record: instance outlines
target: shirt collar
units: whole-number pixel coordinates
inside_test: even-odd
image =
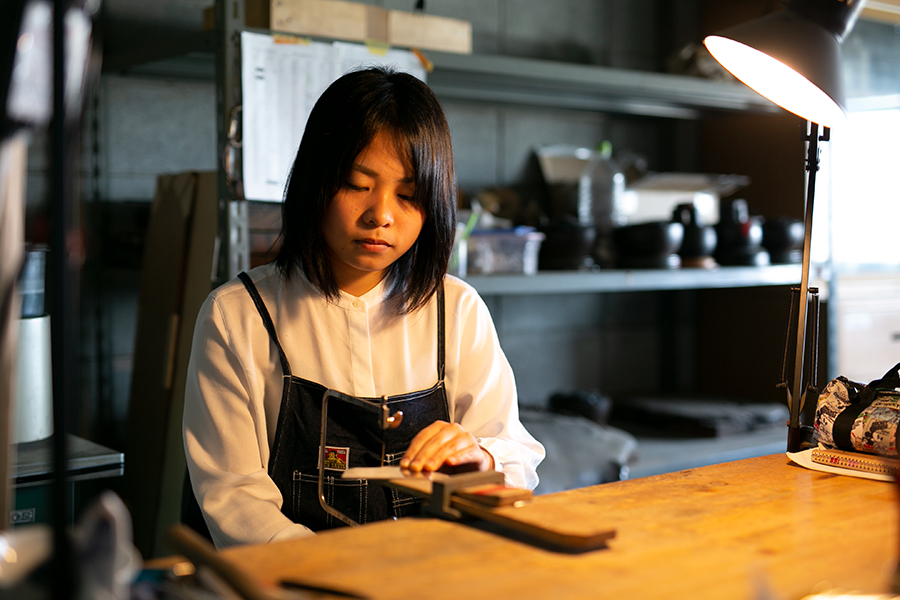
[[[339,289],[340,297],[338,303],[340,307],[357,309],[364,308],[372,309],[382,304],[385,298],[387,288],[386,277],[377,284],[377,285],[367,292],[357,297],[343,291]]]

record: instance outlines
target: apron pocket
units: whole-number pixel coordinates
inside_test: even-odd
[[[388,500],[394,517],[398,518],[410,516],[415,516],[420,514],[423,500],[419,498],[392,488],[384,487],[385,491],[388,496]],[[385,460],[386,465],[397,466],[405,453],[385,454]]]
[[[326,503],[362,525],[368,521],[369,499],[368,481],[363,479],[342,479],[338,477],[326,476],[323,482],[323,492]],[[325,512],[319,504],[318,487],[318,475],[304,474],[294,470],[293,477],[292,504],[295,515],[302,516],[300,522],[314,531],[345,525],[342,521]]]

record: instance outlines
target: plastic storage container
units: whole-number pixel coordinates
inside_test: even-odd
[[[538,259],[541,243],[544,239],[544,234],[526,226],[513,229],[497,230],[474,230],[469,237],[467,247],[468,255],[467,274],[536,274],[538,266]]]

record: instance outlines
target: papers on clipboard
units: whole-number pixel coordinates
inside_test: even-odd
[[[333,81],[350,70],[371,65],[389,65],[400,71],[407,72],[425,81],[427,72],[418,57],[410,51],[391,49],[376,54],[365,45],[339,42],[329,43],[307,41],[297,38],[297,43],[285,43],[268,34],[241,32],[243,189],[246,199],[261,201],[281,201],[286,181],[309,114],[319,96]]]

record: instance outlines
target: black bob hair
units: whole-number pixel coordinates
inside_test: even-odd
[[[425,220],[417,240],[409,250],[389,267],[387,276],[387,301],[396,314],[410,313],[424,306],[443,282],[455,235],[457,192],[451,138],[444,111],[431,90],[415,76],[380,67],[349,72],[331,84],[317,101],[311,112],[295,158],[285,191],[282,212],[281,246],[275,260],[282,277],[288,281],[297,267],[328,298],[334,300],[339,296],[339,289],[330,263],[321,229],[327,206],[349,176],[355,160],[379,132],[390,132],[412,168],[415,187],[414,202],[424,210]]]

